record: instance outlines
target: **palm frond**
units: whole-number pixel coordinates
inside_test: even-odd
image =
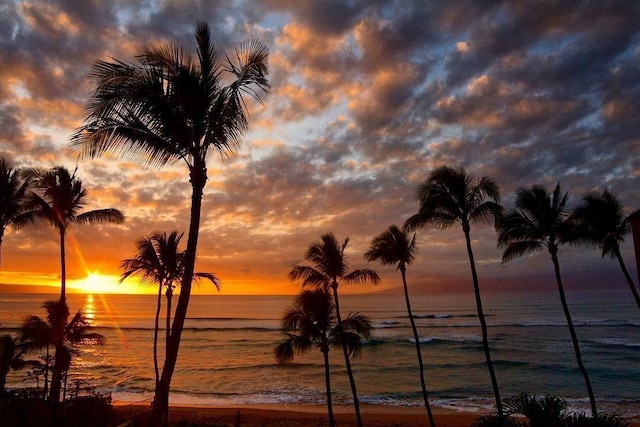
[[[378,284],[380,280],[379,274],[371,269],[366,268],[362,269],[358,269],[351,272],[343,277],[343,281],[348,284],[356,284],[361,283],[370,282],[374,284]]]
[[[197,279],[206,279],[210,281],[216,288],[219,292],[221,290],[221,286],[222,284],[219,278],[213,273],[200,272],[196,272],[195,274],[194,272],[194,278]]]
[[[516,241],[508,244],[505,249],[502,256],[502,262],[505,263],[511,260],[522,256],[526,254],[535,253],[542,251],[546,247],[544,243],[539,241]]]
[[[112,208],[107,209],[102,209],[94,210],[80,214],[76,217],[75,222],[81,224],[113,223],[117,224],[121,224],[125,219],[124,215],[120,210]]]

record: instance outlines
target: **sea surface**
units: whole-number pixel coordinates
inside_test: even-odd
[[[280,328],[280,318],[293,301],[294,296],[192,296],[171,391],[171,403],[176,404],[222,405],[245,404],[325,404],[322,354],[315,349],[307,354],[296,356],[294,363],[280,366],[275,361],[272,350],[283,338]],[[578,368],[557,292],[484,293],[483,300],[496,374],[503,398],[523,392],[564,396],[573,410],[588,411],[588,401],[583,380]],[[97,331],[106,337],[106,346],[79,346],[69,377],[69,383],[101,392],[112,392],[113,400],[121,402],[150,402],[153,395],[154,376],[152,350],[155,295],[82,295],[68,295],[71,312],[82,309]],[[412,304],[421,339],[427,385],[434,406],[467,410],[491,409],[493,401],[491,385],[485,362],[473,294],[458,294],[412,297]],[[601,408],[637,415],[640,407],[640,313],[627,289],[611,291],[574,291],[567,294],[586,366]],[[369,316],[375,328],[361,355],[353,364],[359,396],[365,403],[402,406],[422,405],[414,344],[403,296],[399,295],[343,295],[340,300],[343,316],[350,312],[359,312]],[[0,294],[0,334],[17,334],[21,322],[30,314],[44,316],[43,301],[56,297],[39,294]],[[330,352],[332,384],[335,402],[349,404],[351,397],[341,351]],[[37,386],[37,380],[22,371],[9,375],[8,388]]]

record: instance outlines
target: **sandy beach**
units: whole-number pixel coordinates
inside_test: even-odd
[[[172,406],[170,412],[170,421],[177,423],[181,421],[205,426],[232,427],[323,427],[328,425],[326,407],[319,405],[299,405],[249,405],[227,406]],[[399,407],[362,405],[361,410],[364,425],[380,427],[422,427],[428,425],[428,420],[424,409],[420,407]],[[440,427],[470,427],[477,418],[485,414],[478,412],[463,412],[450,409],[433,408],[435,423]],[[138,404],[129,405],[121,403],[114,405],[120,419],[132,418],[136,421],[132,425],[144,425],[144,414],[149,411],[149,406]],[[334,409],[336,425],[348,427],[356,426],[355,416],[351,407],[337,405]],[[631,418],[630,427],[640,427],[640,417]]]

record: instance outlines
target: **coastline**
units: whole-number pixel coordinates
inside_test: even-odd
[[[184,420],[193,424],[237,427],[299,427],[303,426],[314,427],[326,426],[328,421],[326,405],[294,404],[254,404],[250,405],[211,406],[207,405],[172,405],[170,409],[170,421],[177,422]],[[401,407],[365,404],[360,406],[364,425],[380,427],[389,426],[398,427],[422,427],[429,424],[424,407]],[[462,411],[453,409],[436,407],[432,409],[436,424],[440,427],[470,427],[476,419],[489,413],[478,411]],[[115,402],[114,407],[119,418],[143,421],[150,408],[148,404],[120,402]],[[357,426],[352,406],[336,405],[333,407],[336,424],[349,427]],[[631,427],[640,427],[640,414],[628,419]]]

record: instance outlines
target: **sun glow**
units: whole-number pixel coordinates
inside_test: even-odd
[[[121,294],[144,293],[144,289],[138,286],[138,283],[134,281],[127,282],[120,284],[118,276],[101,274],[93,272],[89,272],[85,278],[71,281],[68,286],[74,292],[78,292],[88,294]]]

